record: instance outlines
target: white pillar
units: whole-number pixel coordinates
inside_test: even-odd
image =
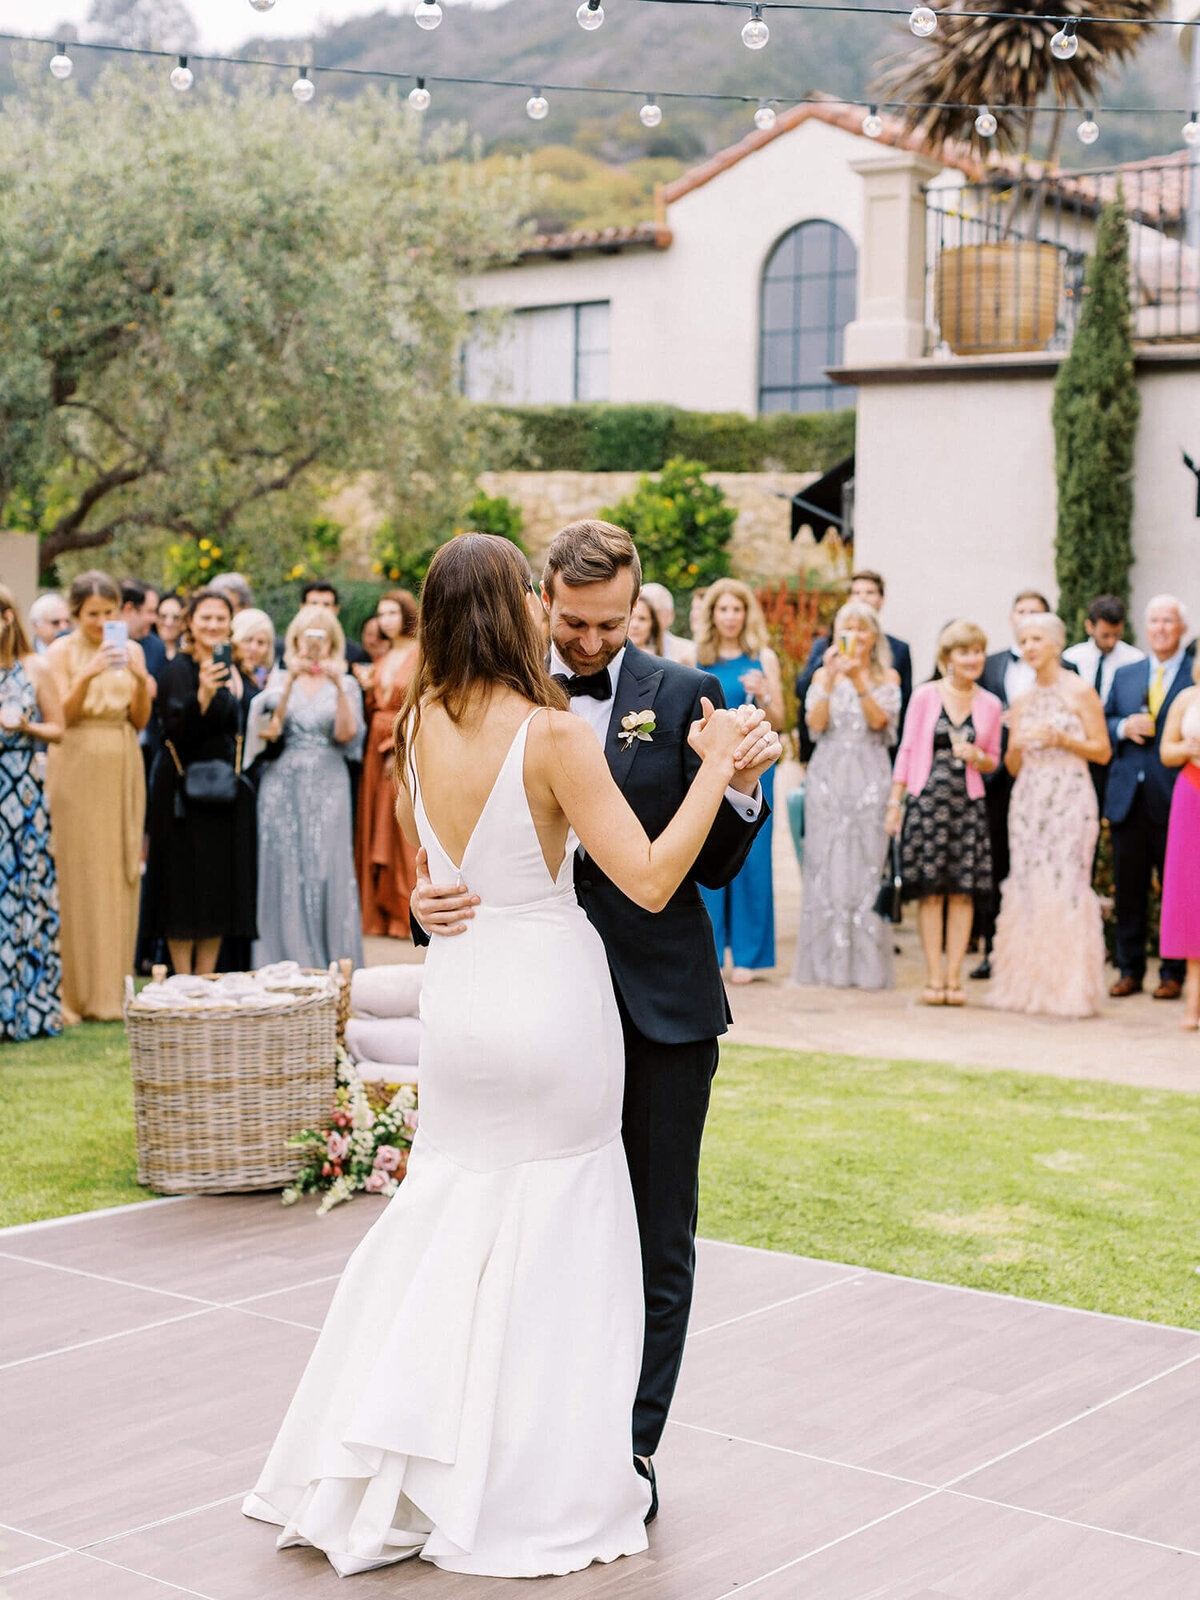
[[[857,318],[846,327],[843,363],[847,368],[916,360],[926,353],[926,215],[924,186],[942,171],[940,164],[913,151],[883,149],[877,154],[850,163],[863,185],[863,242],[859,257]]]

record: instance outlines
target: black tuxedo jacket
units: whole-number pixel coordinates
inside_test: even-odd
[[[649,913],[629,900],[589,858],[576,858],[575,883],[579,902],[604,942],[615,987],[635,1027],[647,1038],[664,1043],[688,1043],[724,1034],[730,1017],[710,920],[696,884],[721,889],[736,876],[770,811],[765,800],[755,821],[724,801],[691,872],[661,913]],[[661,834],[679,808],[701,762],[686,742],[689,725],[701,716],[701,696],[722,707],[725,699],[716,676],[647,653],[627,644],[611,710],[605,754],[614,778],[651,840]],[[619,724],[628,713],[653,708],[657,724],[651,742],[635,741],[625,750]]]

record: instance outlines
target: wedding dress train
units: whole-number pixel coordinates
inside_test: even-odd
[[[632,1466],[631,1416],[641,1361],[643,1304],[637,1225],[620,1133],[623,1080],[622,1033],[603,946],[574,898],[571,835],[556,875],[547,868],[525,795],[522,767],[530,717],[518,731],[458,867],[442,848],[424,810],[414,764],[409,767],[416,820],[435,883],[462,877],[482,899],[466,935],[432,941],[422,995],[421,1119],[403,1184],[351,1257],[315,1348],[256,1488],[242,1506],[247,1515],[282,1525],[278,1545],[316,1545],[343,1576],[416,1555],[449,1570],[502,1577],[560,1574],[645,1549],[649,1488]]]

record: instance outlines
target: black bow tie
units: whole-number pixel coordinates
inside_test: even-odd
[[[605,669],[599,673],[587,676],[576,675],[554,674],[555,680],[565,688],[569,697],[589,696],[599,701],[606,701],[612,698],[612,688],[609,671]]]

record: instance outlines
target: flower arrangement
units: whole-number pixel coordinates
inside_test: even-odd
[[[293,1205],[304,1193],[322,1193],[318,1216],[359,1192],[379,1193],[387,1199],[394,1194],[404,1176],[417,1124],[417,1095],[412,1085],[364,1085],[344,1048],[339,1045],[336,1054],[337,1083],[326,1127],[305,1128],[290,1146],[304,1152],[304,1163],[293,1184],[282,1192],[283,1205]]]

